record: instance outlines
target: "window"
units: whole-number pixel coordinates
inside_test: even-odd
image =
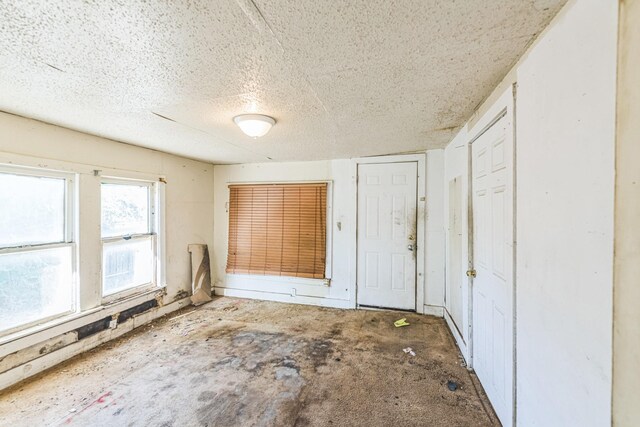
[[[38,170],[2,167],[0,171],[0,331],[7,331],[62,315],[74,311],[76,306],[76,287],[74,283],[75,264],[73,175]]]
[[[309,184],[237,185],[230,185],[228,257],[226,271],[231,273],[319,278],[325,278],[326,257],[327,183]]]
[[[157,245],[156,232],[155,184],[147,182],[112,180],[104,180],[101,185],[101,231],[103,246],[102,288],[103,296],[108,296],[139,287],[156,284],[156,249]]]

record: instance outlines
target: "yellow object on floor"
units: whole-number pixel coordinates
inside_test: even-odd
[[[407,322],[406,323],[406,318],[402,318],[394,322],[395,327],[399,327],[411,325]]]

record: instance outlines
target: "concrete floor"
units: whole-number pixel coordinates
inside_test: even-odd
[[[341,310],[230,298],[219,298],[201,307],[184,309],[75,358],[13,388],[0,395],[0,425],[16,426],[316,426],[482,426],[498,424],[489,404],[475,378],[463,366],[454,342],[443,320],[435,317],[393,312]],[[392,322],[406,316],[411,326],[395,328]],[[455,381],[460,387],[454,391],[448,390],[447,381]],[[413,347],[416,357],[403,352],[404,347]]]

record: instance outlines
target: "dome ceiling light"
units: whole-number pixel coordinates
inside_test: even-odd
[[[255,139],[256,138],[261,137],[267,134],[271,128],[276,122],[273,118],[265,115],[257,114],[242,114],[244,115],[239,115],[233,118],[234,121],[245,134]]]

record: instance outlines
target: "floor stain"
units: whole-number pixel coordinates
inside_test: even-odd
[[[140,426],[388,426],[485,426],[498,424],[476,379],[465,367],[443,320],[435,317],[401,313],[411,325],[402,329],[392,326],[399,314],[394,312],[341,310],[224,297],[196,308],[185,308],[59,365],[0,394],[0,425],[25,426],[111,426],[115,425]],[[402,352],[409,346],[417,353],[415,357]],[[458,385],[452,392],[450,382]]]

